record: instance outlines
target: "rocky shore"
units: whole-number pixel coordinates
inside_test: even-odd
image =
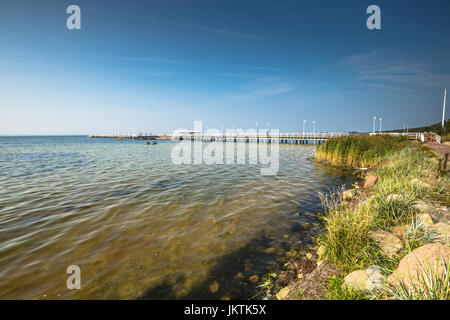
[[[316,240],[316,245],[310,248],[310,252],[292,257],[278,273],[273,285],[272,297],[279,300],[322,299],[450,299],[450,293],[450,197],[449,176],[440,156],[434,155],[430,157],[426,152],[414,150],[414,160],[405,152],[387,157],[387,161],[378,167],[364,170],[363,179],[355,184],[352,189],[336,191],[324,199],[324,234]],[[350,250],[344,241],[355,241],[355,245]],[[340,224],[349,224],[349,229],[345,230]]]

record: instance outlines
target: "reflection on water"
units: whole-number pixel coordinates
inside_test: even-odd
[[[176,165],[171,162],[170,153],[175,144],[170,142],[147,146],[144,142],[91,139],[84,137],[0,137],[0,298],[68,299],[72,298],[119,299],[145,298],[156,299],[179,298],[250,298],[254,287],[247,278],[254,274],[261,275],[275,265],[284,263],[285,251],[300,250],[320,229],[316,214],[320,210],[318,192],[336,184],[351,182],[351,172],[315,164],[312,159],[315,147],[302,145],[280,145],[280,170],[277,176],[261,176],[258,165]],[[66,268],[73,263],[81,268],[81,290],[68,290]]]

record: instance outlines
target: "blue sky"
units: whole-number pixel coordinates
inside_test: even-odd
[[[403,128],[404,123],[412,127],[439,122],[442,115],[443,89],[450,86],[450,4],[449,0],[415,1],[346,0],[342,1],[237,1],[231,0],[187,1],[96,1],[70,0],[46,1],[0,0],[0,134],[76,134],[134,132],[168,132],[178,128],[192,128],[194,120],[202,120],[204,128],[238,127],[246,129],[254,127],[255,122],[285,131],[299,131],[303,120],[307,120],[307,130],[312,131],[311,121],[316,119],[318,131],[371,131],[373,116],[382,117],[384,129]],[[381,7],[382,30],[367,30],[365,9],[373,3]],[[81,7],[82,30],[66,29],[66,7],[75,3]]]

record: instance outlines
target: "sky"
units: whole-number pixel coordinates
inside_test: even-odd
[[[383,130],[434,124],[441,121],[444,88],[450,88],[450,0],[347,0],[343,1],[325,0],[304,1],[220,0],[196,1],[190,0],[132,1],[64,0],[50,1],[0,0],[0,135],[33,134],[77,134],[170,132],[179,128],[192,128],[195,120],[203,120],[203,128],[255,128],[257,121],[260,128],[280,129],[283,133],[300,131],[306,119],[306,131],[312,132],[312,121],[316,120],[316,130],[324,132],[357,131],[372,131],[373,116],[383,119]],[[69,30],[66,25],[67,6],[77,4],[81,10],[81,30]],[[367,7],[374,4],[381,8],[381,30],[370,30],[366,27]]]

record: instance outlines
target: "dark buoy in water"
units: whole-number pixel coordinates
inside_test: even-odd
[[[156,145],[157,143],[153,141],[147,141],[146,144],[149,145]]]

